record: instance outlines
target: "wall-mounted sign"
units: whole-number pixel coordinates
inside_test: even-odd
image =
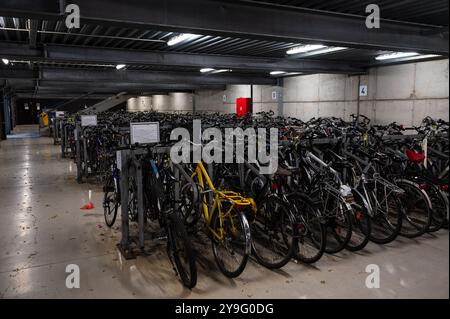
[[[227,100],[227,96],[225,95],[223,95],[223,102],[226,102]]]
[[[277,100],[277,97],[278,95],[276,91],[272,91],[272,100]]]
[[[160,137],[159,122],[142,122],[140,123],[130,123],[130,132],[131,144],[144,144],[157,143],[160,141]]]
[[[64,111],[55,111],[55,117],[58,118],[64,117]]]
[[[97,126],[97,115],[82,115],[81,118],[81,126],[85,127],[88,126]]]
[[[366,85],[360,85],[359,92],[359,96],[367,96],[368,94],[368,86]]]

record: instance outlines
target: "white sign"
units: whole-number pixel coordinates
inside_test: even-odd
[[[36,103],[36,106],[37,110],[40,110],[40,103]]]
[[[272,100],[277,100],[277,93],[278,92],[274,91],[272,93]]]
[[[159,122],[144,122],[140,123],[130,123],[130,129],[131,145],[136,143],[141,144],[158,143],[160,140]]]
[[[226,102],[227,100],[227,96],[225,95],[223,95],[223,102]]]
[[[366,85],[360,85],[359,92],[359,96],[367,96],[368,94],[368,86]]]
[[[29,110],[29,106],[27,105],[25,105],[25,110]]]
[[[55,113],[55,117],[58,118],[64,117],[64,111],[56,111]]]
[[[122,154],[120,150],[116,151],[116,164],[118,169],[121,170],[122,166],[122,156],[121,156]]]
[[[81,118],[81,126],[85,127],[88,126],[97,126],[97,115],[82,115]]]

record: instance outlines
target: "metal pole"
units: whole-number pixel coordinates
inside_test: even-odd
[[[179,166],[173,165],[174,179],[175,177],[174,189],[175,195],[174,193],[175,205],[175,211],[177,211],[179,206],[180,200],[180,171],[178,167]]]
[[[84,164],[83,171],[86,178],[89,176],[89,170],[88,172],[89,165],[87,149],[87,140],[85,139],[84,132],[83,128],[81,126],[81,139],[83,147],[83,162]]]
[[[61,148],[62,158],[65,158],[65,153],[66,137],[65,139],[66,135],[66,125],[63,124],[61,143]]]
[[[142,168],[140,164],[139,164],[134,167],[135,176],[136,178],[137,190],[138,212],[138,218],[139,238],[139,242],[141,250],[145,249],[144,248],[145,240],[145,223],[144,208],[143,193],[142,172]]]
[[[80,135],[80,128],[78,122],[74,131],[74,132],[76,148],[76,155],[77,175],[77,181],[78,183],[82,183],[82,174],[81,155]]]
[[[360,109],[360,91],[361,81],[361,77],[362,76],[358,75],[358,80],[357,97],[357,125],[359,125]]]
[[[120,247],[125,256],[129,250],[129,221],[128,212],[129,208],[128,205],[129,185],[128,154],[129,150],[121,150],[121,167],[120,174],[121,208],[121,217],[122,225],[121,230],[122,236],[120,244]]]

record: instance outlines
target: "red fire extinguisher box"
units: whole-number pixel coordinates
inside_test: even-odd
[[[252,113],[252,99],[250,98],[237,98],[236,105],[236,113],[238,117],[240,117],[244,116],[249,113]]]

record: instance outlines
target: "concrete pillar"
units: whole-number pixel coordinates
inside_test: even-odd
[[[284,96],[283,92],[284,82],[283,78],[279,78],[277,81],[277,91],[276,89],[277,95],[277,115],[280,116],[284,116]]]

